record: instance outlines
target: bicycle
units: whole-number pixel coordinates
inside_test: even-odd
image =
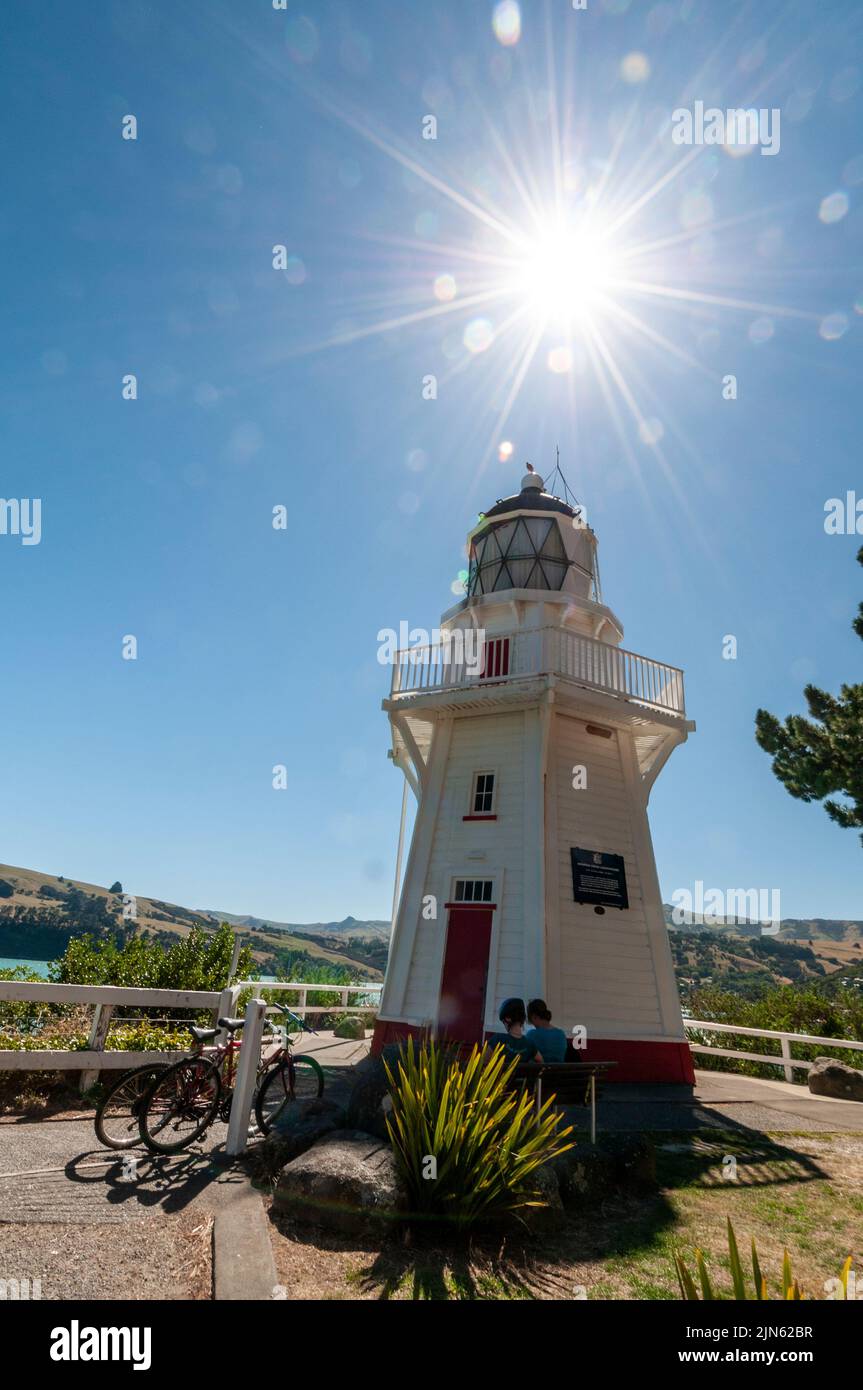
[[[136,1146],[140,1141],[139,1112],[146,1094],[156,1079],[167,1067],[169,1063],[147,1063],[121,1074],[111,1083],[98,1105],[94,1119],[94,1126],[97,1139],[105,1146],[115,1150],[125,1150]]]
[[[234,1036],[245,1025],[243,1018],[219,1018],[219,1027],[228,1033],[228,1041],[217,1046],[214,1053],[205,1057],[203,1048],[217,1038],[218,1029],[189,1028],[197,1047],[191,1055],[166,1068],[150,1085],[138,1109],[139,1138],[153,1153],[176,1154],[200,1138],[217,1117],[229,1121],[240,1041]],[[314,1057],[292,1054],[293,1042],[286,1029],[278,1049],[261,1059],[257,1072],[255,1108],[256,1122],[261,1135],[267,1135],[288,1104],[300,1099],[321,1097],[324,1087],[324,1073]],[[304,1031],[312,1031],[284,1005],[274,1005]]]

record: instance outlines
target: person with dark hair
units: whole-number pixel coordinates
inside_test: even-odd
[[[525,1039],[524,1028],[526,1017],[524,1001],[519,998],[509,998],[504,1000],[499,1011],[499,1017],[506,1030],[506,1034],[497,1036],[495,1040],[505,1049],[508,1057],[517,1057],[524,1062],[539,1062],[543,1060],[536,1046]]]
[[[536,998],[527,1003],[527,1016],[531,1026],[525,1035],[525,1041],[536,1049],[545,1063],[562,1063],[566,1060],[567,1036],[563,1030],[551,1025],[552,1016],[544,1000]]]

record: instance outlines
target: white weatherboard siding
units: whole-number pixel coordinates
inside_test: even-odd
[[[669,990],[663,952],[669,951],[664,923],[659,937],[658,922],[662,915],[643,800],[633,783],[630,735],[622,730],[607,739],[588,734],[583,720],[556,713],[553,724],[548,793],[554,800],[552,812],[557,824],[556,848],[558,901],[557,971],[550,969],[549,994],[565,1029],[584,1024],[590,1037],[627,1038],[683,1037],[676,991]],[[629,905],[627,912],[611,908],[599,916],[592,905],[574,903],[570,849],[576,847],[620,854],[624,857]],[[587,768],[587,789],[577,790],[571,785],[576,764]]]
[[[451,899],[454,877],[493,878],[497,910],[494,914],[486,1024],[497,1029],[497,1007],[507,993],[523,994],[526,987],[523,890],[525,867],[523,829],[525,794],[525,726],[536,721],[535,710],[456,718],[453,722],[440,804],[431,835],[423,886],[403,901],[404,916],[416,924],[404,1002],[404,1016],[414,1018],[436,1018],[446,936],[447,913],[444,904]],[[486,769],[496,773],[495,821],[464,821],[470,811],[474,773]],[[422,919],[422,896],[431,893],[437,898],[437,920]],[[418,824],[430,810],[427,802],[419,809]]]

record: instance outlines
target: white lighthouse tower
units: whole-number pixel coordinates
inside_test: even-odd
[[[647,817],[649,790],[672,750],[695,727],[685,719],[682,673],[678,669],[622,649],[623,626],[600,597],[595,536],[575,507],[545,491],[542,478],[529,469],[518,494],[496,502],[470,533],[468,595],[442,616],[438,643],[398,653],[387,710],[392,730],[392,755],[418,800],[413,835],[394,921],[390,955],[373,1048],[423,1032],[471,1044],[501,1029],[497,1012],[504,997],[546,999],[556,1025],[584,1030],[582,1060],[615,1060],[614,1080],[693,1083],[693,1068],[683,1026]]]

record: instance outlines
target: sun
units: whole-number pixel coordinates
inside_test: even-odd
[[[515,267],[513,290],[521,295],[535,319],[569,326],[583,321],[599,308],[614,283],[617,270],[615,255],[600,227],[584,223],[554,222],[545,226],[527,244]]]

